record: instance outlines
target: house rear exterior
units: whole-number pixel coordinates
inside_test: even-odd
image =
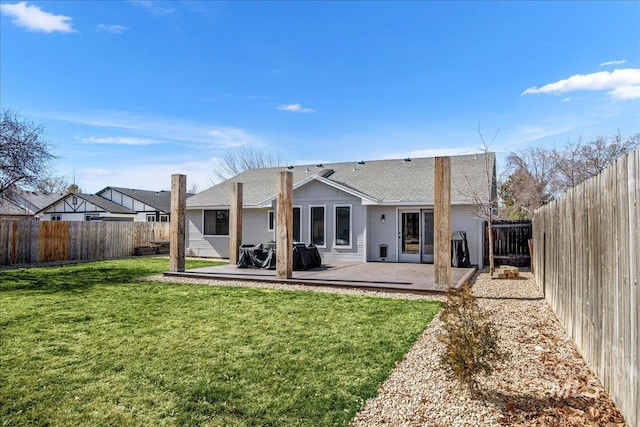
[[[433,208],[434,158],[417,158],[411,159],[383,160],[258,169],[249,170],[187,199],[187,237],[188,253],[197,256],[228,258],[229,252],[229,209],[232,182],[243,183],[242,244],[256,244],[276,240],[276,189],[278,172],[283,170],[292,172],[294,185],[293,213],[294,221],[293,227],[294,241],[312,243],[318,247],[324,262],[340,261],[357,262],[398,262],[433,263]],[[484,220],[477,214],[479,205],[493,199],[496,193],[495,168],[495,154],[483,154],[451,157],[451,231],[466,231],[472,264],[482,265]]]

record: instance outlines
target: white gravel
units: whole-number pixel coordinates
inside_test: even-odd
[[[510,355],[508,361],[498,367],[492,376],[481,380],[482,395],[480,399],[472,400],[467,390],[448,378],[438,362],[443,345],[436,338],[443,325],[437,315],[381,386],[377,397],[370,399],[351,422],[351,427],[370,426],[501,426],[507,425],[532,426],[595,426],[599,425],[624,426],[622,416],[577,351],[548,305],[530,273],[522,273],[522,280],[492,279],[485,271],[477,274],[472,281],[474,294],[478,297],[480,306],[485,310],[498,329],[501,345]],[[310,291],[410,299],[443,299],[443,297],[325,287],[255,282],[241,282],[154,276],[144,279],[155,281]]]

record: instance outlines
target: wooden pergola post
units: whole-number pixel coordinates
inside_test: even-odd
[[[242,243],[242,215],[243,193],[243,184],[238,182],[233,182],[232,187],[229,216],[229,264],[237,264],[239,257],[239,248]]]
[[[435,245],[434,256],[435,282],[435,288],[439,290],[447,290],[451,288],[451,164],[450,157],[436,157],[434,167],[434,241]]]
[[[277,203],[276,207],[277,215],[276,240],[276,274],[278,279],[288,279],[292,278],[293,264],[293,174],[288,171],[280,171],[278,176],[277,193]]]
[[[186,175],[172,174],[171,193],[170,231],[170,272],[185,272],[185,251],[186,243],[185,239],[186,235],[185,231],[186,191]]]

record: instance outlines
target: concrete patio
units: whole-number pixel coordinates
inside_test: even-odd
[[[241,281],[253,281],[339,287],[383,291],[418,293],[439,293],[434,284],[434,265],[430,264],[396,263],[374,262],[364,263],[335,263],[324,264],[320,267],[312,270],[294,271],[292,279],[277,279],[275,270],[269,270],[249,268],[243,269],[238,268],[234,265],[225,265],[188,270],[184,272],[165,272],[163,276],[168,276]],[[473,268],[452,268],[452,287],[457,288],[462,286],[469,281],[477,269]]]

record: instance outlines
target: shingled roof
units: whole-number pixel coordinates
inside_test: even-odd
[[[136,212],[130,209],[111,201],[99,196],[91,194],[79,193],[71,193],[64,196],[47,206],[41,209],[38,213],[42,213],[50,207],[67,198],[75,196],[86,201],[91,203],[108,212],[112,213],[129,214],[135,214]]]
[[[362,198],[366,204],[433,204],[434,158],[415,158],[411,159],[379,160],[368,161],[253,169],[244,172],[187,199],[187,207],[195,208],[214,206],[225,206],[229,204],[231,185],[234,181],[243,183],[243,203],[245,207],[253,207],[266,206],[275,197],[278,171],[289,171],[293,173],[294,189],[313,179],[336,187]],[[474,203],[476,196],[485,201],[491,198],[490,189],[487,183],[487,166],[494,179],[494,185],[491,191],[495,191],[495,153],[451,156],[451,198],[453,204]]]
[[[120,187],[108,187],[97,193],[98,195],[108,189],[112,189],[128,196],[160,211],[165,213],[169,213],[171,209],[171,191],[153,191],[136,189],[132,189]]]

